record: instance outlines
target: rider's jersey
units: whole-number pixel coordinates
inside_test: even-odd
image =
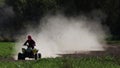
[[[28,44],[28,47],[30,47],[34,48],[35,44],[35,41],[33,40],[28,40],[23,44],[26,45]]]

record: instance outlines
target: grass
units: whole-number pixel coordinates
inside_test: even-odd
[[[120,57],[110,56],[105,56],[101,57],[83,57],[77,58],[71,57],[67,57],[61,58],[63,57],[59,58],[61,57],[57,58],[43,58],[36,61],[35,60],[27,61],[10,60],[6,60],[4,61],[0,59],[0,68],[120,68]],[[11,42],[0,42],[0,58],[10,58],[12,54],[13,50],[13,48],[15,44]]]
[[[35,61],[11,61],[13,62],[8,61],[10,62],[6,61],[0,62],[0,68],[120,68],[120,67],[119,63],[116,63],[115,59],[111,59],[106,57],[88,57],[84,58],[86,57],[80,58],[73,58],[67,57],[69,58],[45,58]]]
[[[13,50],[13,48],[15,44],[11,42],[0,42],[0,58],[7,58],[11,57]]]

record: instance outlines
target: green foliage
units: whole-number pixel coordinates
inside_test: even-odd
[[[16,15],[24,21],[25,20],[35,20],[35,21],[40,19],[40,17],[44,16],[42,15],[49,11],[51,11],[55,8],[56,2],[55,4],[55,0],[12,0],[12,3],[11,0],[6,0],[6,3],[11,6],[12,6]]]
[[[13,10],[14,10],[15,14],[17,15],[18,18],[21,18],[22,20],[27,19],[29,20],[32,19],[32,17],[35,17],[35,15],[37,15],[38,14],[39,15],[40,12],[40,9],[41,9],[41,12],[43,7],[40,6],[42,6],[40,1],[37,0],[12,0],[12,2],[10,0],[6,0],[6,2],[7,4],[13,7]],[[36,13],[38,13],[36,14]],[[39,13],[38,12],[39,12]],[[36,16],[37,17],[37,16]]]
[[[0,6],[4,5],[4,1],[6,0],[0,0]]]

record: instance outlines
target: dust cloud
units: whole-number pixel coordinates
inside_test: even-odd
[[[26,39],[27,39],[27,35],[31,35],[32,37],[36,42],[36,47],[34,47],[40,50],[38,51],[42,54],[42,58],[53,57],[57,57],[59,53],[60,54],[63,54],[79,52],[88,51],[100,51],[105,49],[103,48],[105,43],[104,40],[106,36],[105,35],[105,30],[101,24],[101,21],[93,20],[90,19],[84,16],[74,17],[68,17],[70,18],[63,16],[65,15],[56,15],[54,16],[48,16],[44,17],[40,22],[43,24],[40,24],[39,28],[35,29],[32,29],[28,28],[28,32],[26,34],[22,35],[21,36],[16,44],[16,47],[17,53],[20,52],[20,51],[23,46],[22,46]]]

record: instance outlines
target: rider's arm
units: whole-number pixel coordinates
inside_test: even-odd
[[[36,44],[34,40],[33,39],[34,44],[32,45],[36,46]]]
[[[26,45],[27,45],[28,41],[28,40],[23,44]]]

